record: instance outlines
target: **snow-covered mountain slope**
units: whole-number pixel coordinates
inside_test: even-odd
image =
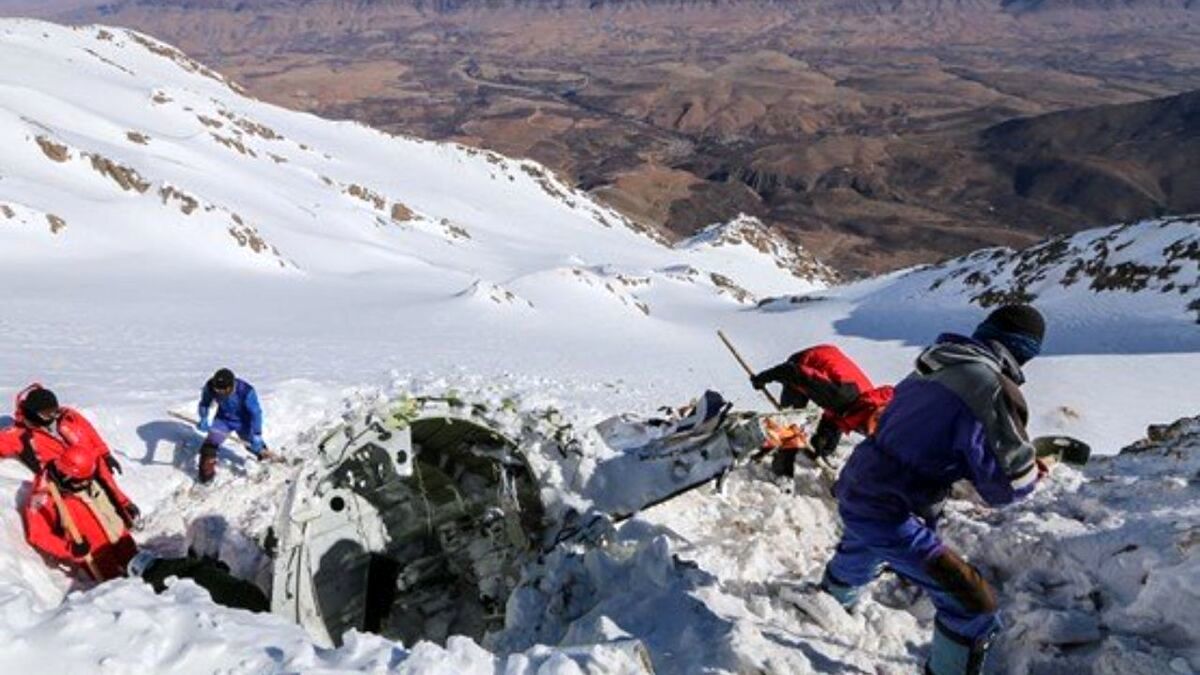
[[[637,232],[621,217],[560,182],[539,165],[458,146],[390,136],[352,123],[334,123],[249,100],[223,78],[170,47],[131,31],[91,27],[71,30],[47,24],[8,21],[0,26],[0,57],[5,65],[0,87],[0,138],[7,150],[0,171],[0,259],[5,265],[74,266],[140,256],[144,264],[175,271],[252,270],[320,275],[376,274],[422,278],[423,285],[461,291],[474,285],[518,285],[559,286],[611,284],[615,274],[594,269],[608,266],[652,277],[661,285],[696,285],[708,293],[719,292],[711,280],[716,274],[753,293],[812,287],[824,281],[822,268],[798,268],[798,253],[780,248],[748,256],[714,255],[707,246],[674,251]],[[661,275],[658,270],[685,263],[701,272],[694,278]],[[779,264],[763,264],[774,255]]]
[[[1170,218],[1093,229],[1072,236],[1055,238],[1026,250],[988,249],[952,260],[821,292],[763,300],[757,310],[767,317],[789,317],[794,325],[829,320],[840,340],[859,338],[916,348],[929,342],[942,330],[968,331],[984,312],[1004,301],[1031,301],[1045,313],[1049,325],[1043,355],[1028,366],[1026,391],[1036,404],[1032,427],[1039,432],[1060,432],[1084,436],[1103,452],[1114,452],[1155,419],[1174,418],[1200,410],[1200,389],[1193,384],[1200,375],[1200,313],[1200,218]],[[903,369],[887,376],[900,378]]]
[[[0,285],[6,293],[0,328],[0,402],[39,379],[93,419],[127,466],[122,483],[150,516],[142,541],[171,550],[205,516],[224,518],[248,542],[270,523],[284,475],[266,476],[234,453],[224,456],[217,490],[192,495],[195,434],[163,416],[166,408],[188,409],[209,373],[225,364],[259,386],[271,444],[291,454],[348,407],[385,392],[457,390],[497,402],[515,398],[526,412],[555,406],[580,430],[610,415],[681,403],[710,386],[744,409],[764,406],[712,332],[725,327],[753,365],[767,366],[814,342],[836,342],[881,383],[905,377],[919,348],[943,330],[968,331],[985,313],[965,279],[978,269],[999,283],[1014,276],[1031,279],[1021,257],[963,261],[830,289],[824,269],[746,219],[719,226],[673,248],[655,240],[526,161],[400,137],[262,105],[164,44],[115,28],[67,28],[30,21],[0,21]],[[756,470],[732,477],[727,495],[696,493],[628,522],[616,548],[548,561],[542,595],[526,595],[510,629],[487,651],[469,642],[401,646],[364,636],[335,651],[317,650],[294,625],[216,608],[185,585],[160,599],[131,581],[67,596],[72,581],[25,547],[16,510],[0,511],[0,639],[0,671],[27,668],[65,636],[103,628],[105,637],[62,652],[64,670],[265,672],[363,668],[415,672],[638,672],[619,644],[626,633],[645,642],[659,671],[912,672],[928,636],[928,612],[902,588],[890,589],[840,636],[813,627],[773,600],[771,580],[816,573],[832,545],[836,523],[821,498],[788,496]],[[1136,225],[1109,242],[1109,260],[1162,268],[1167,236],[1185,240],[1171,291],[1152,272],[1146,291],[1093,291],[1089,277],[1066,287],[1052,285],[1073,263],[1048,260],[1046,281],[1022,282],[1048,316],[1048,352],[1028,368],[1032,432],[1073,432],[1108,454],[1139,438],[1146,426],[1200,412],[1200,337],[1190,305],[1195,282],[1194,223]],[[1156,478],[1154,454],[1101,463],[1085,486],[1069,468],[1026,510],[950,522],[956,540],[983,560],[995,554],[997,582],[1012,578],[1015,553],[990,550],[987,542],[1038,547],[1074,531],[1085,543],[1064,553],[1086,561],[1087,538],[1132,517],[1156,535],[1133,543],[1174,566],[1176,545],[1152,519],[1187,520],[1195,486]],[[1156,597],[1102,571],[1070,580],[1070,588],[1109,593],[1121,617],[1101,610],[1101,640],[1060,648],[1046,626],[1014,614],[1029,635],[999,648],[1005,664],[1044,658],[1040,673],[1074,661],[1100,672],[1200,671],[1188,633],[1143,621]],[[15,505],[28,475],[18,464],[0,461],[0,499]],[[580,479],[548,458],[541,467],[555,486]],[[1021,587],[1011,595],[1035,610],[1062,610]],[[1072,240],[1073,257],[1093,255],[1100,233]],[[1157,485],[1164,501],[1128,504]],[[1050,531],[1072,513],[1087,522]],[[964,266],[972,270],[929,288]],[[773,294],[797,299],[754,303]]]

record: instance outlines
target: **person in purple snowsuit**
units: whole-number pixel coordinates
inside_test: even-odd
[[[200,483],[208,483],[215,477],[218,449],[230,434],[235,433],[246,442],[251,453],[259,460],[270,460],[275,457],[267,448],[263,439],[263,414],[256,391],[252,385],[234,376],[233,372],[226,368],[221,368],[207,381],[203,389],[198,407],[197,429],[207,435],[200,449],[198,475]],[[209,412],[213,403],[217,403],[217,411],[210,425]]]
[[[955,481],[969,480],[989,506],[1002,506],[1029,495],[1043,472],[1025,429],[1029,410],[1018,387],[1024,382],[1021,366],[1039,353],[1046,328],[1039,311],[1028,305],[1007,305],[992,312],[970,337],[944,333],[916,359],[916,370],[900,383],[874,434],[858,445],[846,463],[834,488],[845,533],[826,567],[821,587],[849,609],[865,586],[885,567],[923,588],[937,609],[931,653],[924,670],[933,675],[980,674],[990,642],[1000,627],[996,593],[976,569],[941,541],[935,530],[941,504]]]

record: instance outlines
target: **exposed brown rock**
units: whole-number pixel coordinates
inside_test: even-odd
[[[68,226],[65,220],[58,216],[53,214],[45,214],[52,234],[57,234]]]
[[[344,193],[368,203],[372,205],[378,210],[384,210],[386,206],[386,201],[382,196],[366,187],[356,184],[351,184],[345,188]]]
[[[244,145],[241,141],[234,138],[230,138],[211,132],[210,133],[212,138],[222,145],[236,151],[240,154],[256,158],[257,154],[254,150]]]
[[[472,238],[468,230],[462,226],[443,218],[441,223],[447,235],[448,236],[453,239],[470,240]]]
[[[255,253],[262,253],[271,249],[270,245],[263,239],[256,229],[251,226],[240,225],[228,227],[228,232],[237,242],[239,246],[248,248]]]
[[[199,206],[199,201],[190,195],[172,186],[164,186],[158,190],[164,204],[171,200],[178,201],[180,211],[186,215],[193,213]]]
[[[739,285],[727,276],[716,273],[711,273],[710,278],[714,285],[723,291],[729,293],[736,301],[746,304],[754,304],[756,300],[753,294]]]
[[[396,202],[392,205],[391,212],[391,219],[396,222],[402,223],[411,221],[415,219],[415,213],[403,203]]]
[[[64,145],[56,143],[44,136],[36,136],[36,141],[46,156],[52,160],[61,163],[67,161],[71,156],[68,148]]]
[[[116,182],[123,190],[144,193],[151,187],[150,183],[140,176],[136,170],[118,163],[98,154],[92,153],[84,153],[89,159],[94,170]]]

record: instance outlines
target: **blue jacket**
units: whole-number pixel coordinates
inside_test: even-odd
[[[918,357],[915,371],[898,385],[874,435],[857,445],[842,471],[835,490],[843,518],[896,523],[915,515],[928,516],[945,499],[953,483],[966,478],[991,506],[1005,505],[1030,493],[1037,481],[1036,455],[1025,430],[1027,407],[1018,387],[1025,380],[1018,364],[1001,344],[946,334]]]
[[[228,396],[217,401],[217,408],[214,423],[218,422],[232,430],[238,431],[243,437],[261,436],[263,429],[263,413],[255,389],[240,378],[236,380],[233,392]],[[206,385],[202,391],[198,412],[200,419],[206,419],[215,397]]]

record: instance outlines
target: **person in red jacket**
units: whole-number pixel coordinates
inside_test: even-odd
[[[889,386],[875,387],[860,367],[834,345],[816,345],[791,355],[786,361],[752,376],[750,384],[760,391],[773,382],[783,385],[780,401],[783,408],[804,408],[811,401],[824,411],[810,444],[817,456],[824,457],[834,453],[843,434],[854,432],[869,436],[883,409],[891,399],[893,388]],[[777,474],[792,475],[796,451],[777,454],[772,466]]]
[[[0,458],[17,457],[35,474],[70,447],[83,447],[102,461],[102,472],[121,471],[119,464],[94,428],[82,414],[71,408],[60,406],[55,394],[36,382],[18,394],[14,414],[14,425],[0,431]]]
[[[82,446],[73,446],[47,464],[38,475],[23,508],[27,542],[47,556],[82,571],[97,583],[122,577],[142,578],[158,592],[165,590],[170,577],[187,578],[208,590],[215,603],[262,613],[269,610],[269,600],[254,584],[231,575],[227,566],[215,559],[206,557],[162,558],[148,551],[140,550],[130,531],[137,517],[136,510],[100,460]]]
[[[92,449],[83,445],[73,445],[48,463],[37,476],[23,509],[27,542],[51,558],[80,568],[97,582],[124,576],[127,565],[139,551],[129,531],[138,515],[132,502],[121,490]]]

